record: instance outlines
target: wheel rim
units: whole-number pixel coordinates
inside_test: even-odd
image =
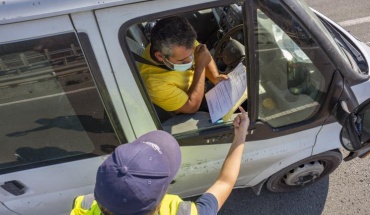
[[[307,163],[306,163],[295,168],[286,173],[283,177],[282,180],[286,184],[291,186],[295,186],[298,185],[303,186],[308,183],[313,182],[318,178],[319,178],[325,168],[322,162],[320,161],[315,161]]]
[[[269,178],[266,185],[269,190],[273,192],[289,192],[298,190],[315,183],[331,173],[338,167],[342,160],[342,156],[340,152],[336,151],[328,151],[323,153],[308,157],[285,168],[277,172]]]

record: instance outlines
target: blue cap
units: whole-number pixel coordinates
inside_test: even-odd
[[[178,171],[181,163],[181,153],[179,145],[175,138],[167,132],[161,131],[153,131],[139,137],[132,142],[118,146],[113,153],[98,168],[94,193],[96,201],[111,212],[117,215],[146,214],[154,210],[166,193],[169,185],[174,178]]]

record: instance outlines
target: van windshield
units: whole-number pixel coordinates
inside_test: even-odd
[[[341,54],[342,58],[356,71],[360,73],[367,74],[369,70],[368,65],[365,59],[362,54],[344,35],[333,26],[325,20],[321,19],[314,13],[312,9],[307,6],[305,2],[299,1],[298,2],[301,6],[306,9],[307,13],[311,16],[311,20],[315,22],[320,29],[322,33],[326,35],[331,41],[333,45]]]
[[[306,10],[308,15],[311,17],[311,21],[315,22],[320,29],[321,32],[326,35],[327,38],[329,38],[334,47],[340,52],[344,60],[345,59],[348,63],[350,63],[346,55],[340,46],[339,47],[336,41],[335,43],[335,38],[331,35],[327,29],[323,24],[318,18],[317,16],[308,5],[304,2],[300,0],[296,2],[301,5],[300,6]]]
[[[334,38],[336,43],[341,49],[346,56],[346,60],[351,64],[354,70],[360,72],[358,73],[368,74],[369,68],[364,56],[363,55],[360,50],[359,51],[355,44],[353,44],[351,40],[347,38],[347,36],[343,34],[343,33],[330,23],[322,18],[319,18],[328,30],[333,38]]]

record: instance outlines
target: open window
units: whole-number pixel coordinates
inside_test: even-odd
[[[220,73],[227,74],[240,63],[245,64],[246,53],[245,46],[245,35],[243,23],[242,3],[236,3],[205,8],[201,8],[197,10],[173,15],[186,17],[197,33],[197,42],[206,45],[214,60]],[[197,112],[193,114],[178,114],[176,115],[161,108],[154,102],[150,98],[149,94],[145,87],[145,81],[140,73],[140,64],[146,64],[148,59],[142,56],[150,42],[151,30],[158,20],[167,16],[159,15],[157,16],[152,16],[143,21],[136,22],[126,29],[121,28],[120,33],[121,47],[124,42],[129,48],[133,57],[139,79],[139,84],[143,85],[143,96],[148,98],[148,103],[153,112],[156,119],[159,122],[163,129],[173,134],[178,134],[186,132],[199,131],[216,127],[231,126],[233,117],[226,121],[220,121],[217,123],[211,123],[210,116],[206,105]],[[242,105],[247,110],[247,102],[245,101]]]

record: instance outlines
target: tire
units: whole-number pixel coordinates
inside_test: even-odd
[[[333,172],[340,164],[342,160],[342,154],[338,151],[329,151],[309,157],[291,165],[283,169],[271,176],[268,180],[266,184],[267,189],[273,192],[290,192],[297,191],[314,183],[318,181]]]

